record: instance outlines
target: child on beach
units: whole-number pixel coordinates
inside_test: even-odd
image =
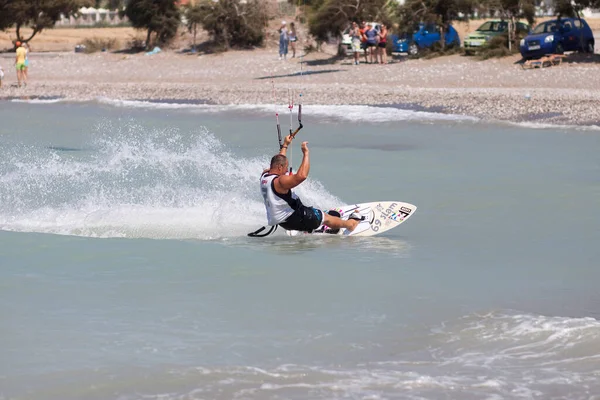
[[[26,76],[24,72],[25,68],[25,60],[27,56],[26,48],[23,47],[21,42],[17,41],[16,44],[17,49],[16,50],[15,66],[17,73],[18,86],[21,87],[22,81],[24,85],[27,86],[27,81]]]

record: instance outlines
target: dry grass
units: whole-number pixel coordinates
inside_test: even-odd
[[[85,47],[85,53],[92,53],[100,51],[104,51],[113,50],[119,48],[119,43],[117,39],[113,38],[98,38],[96,37],[92,38],[84,39],[83,44]]]
[[[60,51],[72,51],[77,44],[82,44],[87,40],[104,41],[102,42],[112,41],[123,45],[133,37],[142,35],[141,33],[129,27],[122,27],[120,28],[91,28],[87,29],[59,28],[46,30],[35,36],[30,43],[32,50],[37,52]],[[0,32],[0,49],[6,49],[12,46],[12,42],[16,37],[14,29],[4,32]],[[26,36],[30,35],[30,30],[24,30],[23,35]]]

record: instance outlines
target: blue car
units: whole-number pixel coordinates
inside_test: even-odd
[[[439,26],[435,24],[426,24],[420,23],[416,29],[412,36],[408,35],[404,37],[399,37],[392,34],[393,52],[400,53],[407,53],[410,55],[416,55],[423,49],[432,47],[436,43],[440,42],[441,38],[441,30]],[[445,33],[445,41],[448,46],[460,46],[460,39],[456,30],[450,25]]]
[[[581,51],[593,53],[595,42],[592,30],[585,20],[573,18],[562,18],[560,21],[556,20],[552,20],[541,23],[534,28],[520,43],[520,52],[524,59],[538,58],[548,54],[561,54],[565,51]]]

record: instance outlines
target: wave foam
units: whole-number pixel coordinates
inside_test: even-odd
[[[63,98],[47,98],[49,99],[41,98],[34,98],[30,99],[24,98],[20,98],[22,99],[11,99],[11,102],[19,103],[36,104],[53,104],[63,102],[67,101]]]
[[[356,122],[373,122],[416,121],[478,121],[478,118],[466,116],[420,111],[408,110],[395,107],[387,107],[360,105],[303,105],[303,116],[316,116],[324,119],[331,118]],[[189,102],[171,102],[167,101],[161,102],[134,100],[120,100],[105,98],[98,98],[99,103],[120,107],[151,109],[170,109],[189,110],[197,112],[216,113],[228,111],[239,111],[273,113],[284,115],[289,112],[288,107],[283,105],[263,104],[217,105],[201,104]]]
[[[51,148],[41,148],[23,146],[0,148],[3,158],[0,162],[0,230],[43,232],[98,237],[189,238],[211,239],[243,235],[266,222],[264,207],[258,188],[257,180],[268,161],[267,157],[247,158],[236,157],[208,131],[204,130],[191,134],[183,134],[174,129],[149,131],[134,124],[115,126],[109,123],[99,127],[99,137],[91,150],[73,153]],[[319,182],[310,180],[297,191],[308,203],[321,207],[333,206],[342,202],[327,192]]]

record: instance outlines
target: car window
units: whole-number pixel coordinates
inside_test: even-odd
[[[507,23],[503,21],[489,21],[481,25],[477,30],[477,31],[488,32],[501,32],[505,31],[507,27]]]
[[[549,33],[557,31],[556,21],[551,21],[543,23],[542,23],[536,26],[532,33],[536,34]]]
[[[573,26],[572,25],[571,21],[564,21],[562,24],[562,28],[564,32],[569,32],[571,31]]]
[[[580,20],[574,20],[573,22],[575,27],[578,29],[580,29],[582,25],[581,24]]]
[[[489,21],[485,23],[478,28],[477,31],[489,31],[491,30],[492,22]]]
[[[507,30],[507,23],[503,21],[499,22],[497,22],[493,24],[493,28],[492,31],[497,32],[505,32],[503,31]]]
[[[520,32],[527,32],[528,30],[528,26],[526,24],[522,23],[518,23],[517,26],[517,31]]]
[[[435,33],[436,31],[436,26],[433,24],[428,24],[426,25],[425,26],[425,31],[427,31],[427,33]]]

